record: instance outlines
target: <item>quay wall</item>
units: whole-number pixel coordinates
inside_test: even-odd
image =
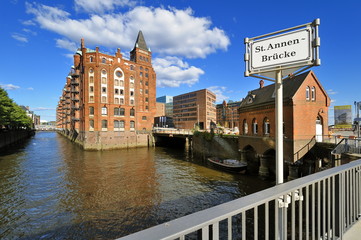
[[[122,149],[140,147],[144,147],[153,146],[153,138],[151,134],[147,133],[140,133],[127,131],[123,132],[106,131],[78,132],[73,132],[59,131],[59,133],[66,137],[77,144],[78,144],[85,150],[101,150]]]
[[[4,130],[0,131],[0,149],[21,141],[30,137],[34,135],[36,131],[32,130],[10,130],[2,131]]]

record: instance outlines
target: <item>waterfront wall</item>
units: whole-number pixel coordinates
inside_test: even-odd
[[[32,130],[11,130],[7,131],[0,131],[0,149],[3,148],[4,148],[10,145],[28,138],[34,135],[36,133]]]
[[[240,153],[238,150],[238,140],[239,140],[238,136],[226,136],[214,135],[213,137],[211,133],[201,133],[193,135],[193,141],[192,145],[194,153],[200,156],[204,159],[214,156],[216,157],[225,158],[240,159]]]
[[[140,133],[127,131],[123,132],[115,131],[108,131],[104,132],[100,131],[84,132],[68,132],[64,131],[59,133],[63,135],[79,145],[86,150],[101,150],[122,149],[140,147],[144,147],[153,146],[153,139],[150,133]]]

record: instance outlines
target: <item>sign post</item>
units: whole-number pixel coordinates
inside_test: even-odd
[[[320,19],[313,20],[313,22],[267,34],[251,38],[245,38],[246,51],[244,57],[246,65],[245,76],[251,76],[275,82],[275,87],[276,99],[275,104],[276,124],[276,184],[282,184],[284,180],[283,142],[283,89],[282,82],[283,78],[293,74],[295,75],[313,66],[319,66],[321,62],[319,58],[320,39],[318,35],[318,27],[320,24]],[[279,218],[278,223],[278,231],[276,235],[278,239],[287,239],[285,228],[282,232],[283,223],[284,207],[288,204],[283,204],[286,199],[280,198],[280,201],[278,214]]]

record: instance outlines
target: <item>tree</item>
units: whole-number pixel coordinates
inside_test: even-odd
[[[25,111],[19,106],[10,99],[6,91],[0,87],[0,128],[4,128],[2,127],[14,129],[27,128],[31,128],[32,122],[31,118],[27,116]]]

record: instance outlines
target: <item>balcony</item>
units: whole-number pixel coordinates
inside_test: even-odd
[[[71,69],[71,71],[70,75],[74,78],[78,78],[80,75],[80,71],[79,70]]]
[[[78,86],[79,85],[79,81],[75,79],[72,79],[71,81],[71,85]]]
[[[79,99],[77,98],[72,98],[71,100],[75,102],[79,102]]]

